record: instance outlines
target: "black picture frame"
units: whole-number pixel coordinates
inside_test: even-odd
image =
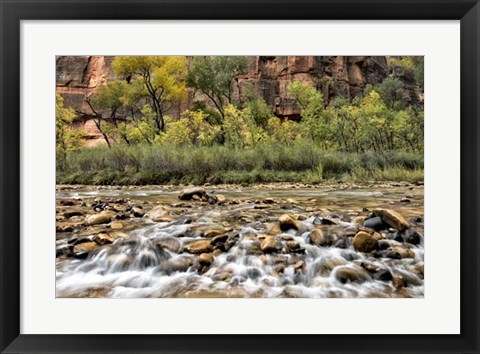
[[[0,0],[1,22],[0,51],[1,55],[0,178],[0,250],[1,254],[0,273],[0,349],[2,353],[219,353],[399,353],[479,353],[479,219],[478,211],[479,191],[479,124],[480,6],[476,0],[241,0],[141,0],[108,1],[68,0]],[[194,19],[221,19],[226,20],[249,19],[293,19],[302,20],[313,19],[406,20],[461,20],[461,335],[209,335],[20,335],[20,177],[21,142],[20,136],[20,20],[86,20]]]

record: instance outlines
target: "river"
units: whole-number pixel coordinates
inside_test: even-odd
[[[180,187],[171,186],[125,187],[61,186],[57,187],[56,282],[56,296],[61,297],[158,298],[165,297],[295,297],[322,298],[355,297],[424,297],[424,254],[423,185],[403,183],[358,186],[343,184],[324,186],[287,185],[281,184],[250,187],[234,186],[207,186],[205,195],[200,194],[190,200],[179,200]],[[399,214],[408,224],[408,230],[397,231],[385,216],[379,217],[378,211],[387,209]],[[362,252],[355,246],[355,239],[362,231],[375,240],[373,249]]]

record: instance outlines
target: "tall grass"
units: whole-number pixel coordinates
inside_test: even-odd
[[[326,180],[356,180],[360,181],[373,180],[381,181],[390,180],[398,180],[417,181],[423,179],[423,156],[399,151],[390,151],[383,154],[365,153],[349,153],[334,151],[326,151],[312,144],[297,143],[291,146],[279,145],[266,145],[245,149],[237,149],[225,146],[195,147],[162,146],[158,145],[116,146],[112,148],[102,147],[81,150],[69,154],[64,168],[57,167],[57,183],[140,185],[146,184],[183,183],[240,183],[285,182],[319,183]]]

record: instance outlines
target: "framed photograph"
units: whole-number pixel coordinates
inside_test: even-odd
[[[479,353],[478,175],[480,6],[476,0],[393,1],[189,1],[1,1],[1,94],[0,345],[1,353],[119,353],[295,352],[336,353]]]

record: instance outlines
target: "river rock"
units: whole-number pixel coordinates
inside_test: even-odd
[[[267,235],[277,235],[281,233],[282,231],[280,227],[277,223],[274,224],[268,227],[267,231]]]
[[[225,196],[221,194],[217,194],[216,197],[218,205],[219,203],[220,205],[225,203],[226,202],[226,198]]]
[[[386,223],[392,227],[399,231],[404,231],[410,227],[410,225],[409,224],[405,218],[395,211],[390,209],[378,209],[374,211],[374,214],[379,217]]]
[[[366,232],[362,231],[359,231],[355,236],[352,243],[355,250],[366,253],[370,253],[378,248],[378,240],[372,235]]]
[[[291,250],[296,250],[300,249],[300,244],[298,242],[294,241],[287,241],[287,247]]]
[[[108,260],[110,267],[112,271],[123,271],[127,269],[133,262],[132,257],[125,254],[114,254],[109,256],[108,256],[107,260]]]
[[[401,247],[392,247],[388,249],[387,250],[387,257],[390,258],[396,259],[411,258],[415,258],[415,254],[412,250]]]
[[[213,249],[209,240],[197,240],[199,241],[194,241],[190,243],[189,243],[185,246],[185,250],[190,253],[196,254],[207,253],[211,252]]]
[[[419,286],[423,285],[423,280],[415,274],[400,270],[401,269],[392,269],[393,273],[393,281],[395,281],[395,278],[401,278],[401,283],[403,287],[406,286]]]
[[[380,269],[378,272],[374,273],[374,279],[382,281],[391,281],[393,278],[393,276],[391,272],[387,269]]]
[[[209,267],[212,263],[213,263],[214,259],[213,255],[210,253],[201,253],[198,258],[198,263],[199,261],[200,265]]]
[[[336,268],[338,266],[342,266],[347,264],[347,262],[344,258],[340,257],[323,257],[313,265],[314,273],[317,275],[324,276],[328,276],[332,270]]]
[[[63,256],[70,256],[72,252],[71,251],[70,247],[68,245],[64,245],[57,248],[56,249],[56,258]]]
[[[124,224],[122,222],[114,221],[116,222],[111,222],[110,224],[110,228],[113,229],[120,229],[124,228]]]
[[[205,188],[201,187],[191,187],[193,188],[189,188],[182,190],[178,197],[181,200],[191,200],[194,196],[198,196],[200,199],[206,196],[206,192]]]
[[[348,282],[353,282],[360,283],[371,280],[370,275],[366,271],[359,267],[355,266],[351,267],[352,266],[342,266],[335,268],[334,273],[335,278],[340,282],[344,284]]]
[[[317,228],[313,229],[310,234],[310,241],[313,245],[322,246],[331,246],[337,239],[337,235],[323,230],[317,227]]]
[[[375,217],[367,219],[366,219],[363,224],[363,226],[374,230],[377,231],[383,230],[388,228],[389,226],[379,217]]]
[[[100,233],[95,235],[94,234],[93,241],[100,245],[110,244],[114,242],[114,238],[111,236],[107,234],[103,233]]]
[[[266,236],[263,240],[260,245],[260,249],[265,253],[270,253],[276,251],[276,241],[274,236]]]
[[[170,217],[170,216],[169,212],[162,206],[157,206],[148,212],[148,216],[152,221],[157,222],[171,222],[169,221],[174,219]]]
[[[193,261],[192,258],[183,256],[179,256],[170,259],[164,262],[158,267],[158,271],[164,272],[168,274],[170,274],[174,272],[183,272],[187,271],[189,267],[193,265]]]
[[[412,267],[411,266],[411,271],[421,278],[423,279],[424,275],[424,262],[419,262]]]
[[[101,213],[90,215],[86,217],[85,223],[88,225],[96,225],[100,224],[109,223],[112,219],[113,215],[111,213],[105,212],[101,212]]]
[[[300,226],[297,220],[292,216],[288,214],[283,214],[278,218],[280,229],[283,231],[287,231],[291,229],[299,230]]]
[[[213,237],[211,241],[211,245],[214,247],[220,247],[225,244],[229,237],[227,234],[223,234],[225,235],[221,235]]]
[[[181,249],[181,245],[180,241],[173,237],[163,237],[156,240],[155,243],[162,248],[164,248],[170,251],[177,253],[179,253]]]
[[[63,215],[67,218],[70,218],[74,216],[83,216],[84,214],[83,210],[79,208],[73,207],[72,207],[63,211]]]
[[[415,230],[413,229],[407,229],[405,233],[405,241],[408,243],[415,245],[417,245],[421,243],[423,236]]]
[[[133,206],[131,210],[134,217],[143,217],[145,213],[145,212],[142,207],[138,206]]]
[[[62,199],[64,200],[60,200],[59,204],[65,206],[72,206],[76,204],[77,202],[77,200],[73,199]]]
[[[82,242],[84,243],[77,244],[73,247],[72,251],[73,255],[77,258],[85,258],[87,257],[89,253],[94,251],[99,247],[97,243],[95,242]]]

